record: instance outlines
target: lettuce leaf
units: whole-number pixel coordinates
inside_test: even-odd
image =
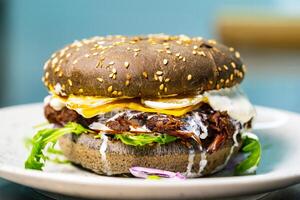
[[[261,145],[257,137],[249,137],[249,135],[247,134],[243,134],[245,135],[242,135],[243,142],[241,151],[244,153],[248,154],[248,155],[245,160],[241,161],[235,168],[235,174],[240,175],[252,173],[257,169],[255,168],[259,165],[261,158]]]
[[[128,145],[137,146],[142,146],[153,143],[166,144],[174,141],[178,138],[176,137],[165,134],[155,135],[144,134],[134,135],[127,134],[123,133],[125,134],[117,134],[116,133],[115,138],[121,140],[124,144]]]
[[[25,168],[27,169],[31,169],[42,170],[47,159],[48,161],[49,159],[50,158],[46,156],[43,151],[48,149],[47,148],[48,144],[51,144],[50,151],[51,153],[51,150],[57,142],[58,138],[66,134],[71,133],[78,135],[83,133],[92,132],[79,124],[72,122],[68,122],[64,127],[60,128],[49,128],[38,131],[31,141],[32,147],[31,152],[26,161],[25,162]]]
[[[30,154],[25,162],[25,168],[28,169],[42,170],[44,166],[46,161],[48,160],[60,163],[65,163],[68,161],[57,159],[59,158],[51,159],[46,153],[61,155],[62,152],[54,148],[58,138],[66,134],[72,133],[78,135],[85,133],[94,132],[90,130],[85,128],[81,125],[74,122],[68,122],[64,127],[60,128],[47,128],[40,130],[36,133],[32,139],[26,141],[27,145],[31,145],[32,146]],[[115,135],[115,138],[121,140],[124,144],[136,146],[142,146],[148,144],[155,143],[165,144],[176,140],[178,138],[166,134],[154,135],[143,134],[139,135],[132,135],[124,133],[125,134],[119,134]],[[101,138],[100,133],[94,137],[97,138]]]

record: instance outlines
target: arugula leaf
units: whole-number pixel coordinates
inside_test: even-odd
[[[64,127],[60,128],[49,128],[38,131],[31,141],[32,145],[31,153],[30,154],[25,162],[25,168],[27,169],[31,169],[42,170],[47,159],[48,160],[49,158],[44,154],[43,150],[47,148],[48,144],[52,144],[52,149],[56,143],[58,138],[66,134],[71,133],[78,135],[82,133],[93,132],[89,130],[78,124],[74,122],[68,122]]]
[[[249,137],[249,135],[248,134],[244,134],[243,136],[242,134],[243,143],[241,151],[248,154],[247,158],[238,164],[235,168],[235,174],[240,175],[250,173],[253,171],[250,169],[256,169],[256,168],[259,164],[261,157],[261,145],[258,139],[258,138],[253,137]]]
[[[122,134],[117,134],[116,133],[115,138],[120,140],[125,144],[135,146],[142,146],[156,142],[156,143],[163,144],[169,143],[174,141],[178,138],[176,137],[165,134],[155,135],[144,134],[136,135],[124,134],[124,133]]]

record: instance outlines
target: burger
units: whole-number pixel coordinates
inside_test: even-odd
[[[206,40],[199,37],[189,37],[184,35],[174,36],[158,34],[143,36],[117,36],[95,37],[75,42],[54,53],[44,66],[44,75],[42,79],[50,94],[44,101],[44,114],[51,126],[38,131],[31,141],[32,145],[31,153],[25,163],[25,168],[42,170],[49,156],[45,155],[58,146],[65,157],[73,163],[98,174],[111,176],[129,174],[147,176],[151,175],[167,177],[174,172],[175,176],[190,177],[206,176],[222,170],[241,148],[250,154],[238,166],[240,172],[255,171],[260,159],[260,146],[257,137],[249,132],[255,115],[255,109],[239,87],[245,75],[246,69],[240,58],[240,53],[213,40]]]

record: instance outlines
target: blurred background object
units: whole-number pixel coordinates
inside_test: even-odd
[[[42,101],[47,92],[40,80],[43,72],[43,64],[54,51],[75,40],[90,37],[96,35],[121,34],[128,35],[152,33],[185,34],[192,36],[202,36],[206,38],[214,38],[240,51],[243,59],[248,67],[248,74],[243,84],[244,89],[252,101],[257,104],[287,109],[300,112],[300,94],[298,90],[300,83],[300,1],[294,0],[269,0],[261,1],[245,0],[205,1],[191,0],[187,1],[181,0],[147,0],[143,1],[137,0],[76,0],[53,0],[49,1],[33,0],[0,0],[0,40],[1,44],[0,51],[0,106]]]

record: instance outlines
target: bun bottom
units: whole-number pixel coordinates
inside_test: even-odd
[[[98,174],[105,175],[116,175],[129,174],[129,168],[136,166],[154,168],[176,172],[180,172],[189,177],[196,177],[205,176],[219,171],[225,167],[227,161],[237,153],[241,145],[241,141],[239,137],[237,138],[239,145],[235,147],[232,139],[227,139],[219,149],[212,153],[207,153],[201,152],[199,147],[195,145],[193,148],[188,148],[186,145],[179,141],[172,142],[164,145],[156,144],[139,147],[130,146],[124,144],[118,140],[111,140],[106,136],[99,139],[94,138],[94,135],[90,134],[81,134],[79,137],[71,133],[60,138],[59,144],[64,154],[70,161]]]

